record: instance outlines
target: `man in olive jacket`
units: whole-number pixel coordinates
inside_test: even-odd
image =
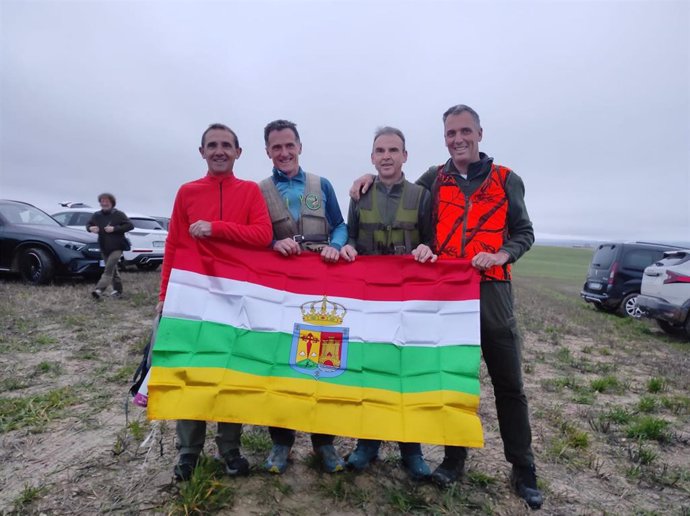
[[[86,226],[88,231],[97,234],[100,248],[105,264],[105,269],[95,288],[92,292],[92,296],[97,300],[101,298],[108,285],[112,283],[111,297],[121,297],[123,286],[118,269],[118,263],[124,250],[129,250],[129,243],[125,236],[126,232],[135,228],[126,214],[119,210],[115,209],[116,201],[114,195],[107,193],[101,193],[98,198],[101,210],[94,213]]]

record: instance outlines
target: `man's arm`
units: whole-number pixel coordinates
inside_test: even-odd
[[[433,185],[438,173],[438,166],[432,166],[418,178],[415,184],[421,186],[430,192],[432,191]]]
[[[339,251],[347,242],[348,238],[348,228],[342,216],[336,195],[331,184],[327,179],[322,177],[321,180],[321,186],[325,204],[326,218],[331,228],[330,239],[330,246]]]
[[[90,218],[86,225],[86,230],[93,233],[98,233],[100,228],[97,224],[95,215],[95,212]]]
[[[358,238],[359,228],[359,223],[358,202],[350,199],[348,214],[347,224],[348,232],[348,244],[356,248],[356,243]]]
[[[534,235],[533,226],[528,214],[524,199],[525,189],[522,179],[515,173],[511,172],[507,179],[505,188],[508,201],[508,212],[507,216],[508,234],[508,238],[500,249],[509,255],[508,263],[512,263],[516,261],[526,252],[530,249],[534,241]]]
[[[114,226],[113,232],[123,234],[134,229],[134,226],[130,220],[125,213],[118,210],[117,215],[117,222]]]
[[[431,195],[429,191],[425,189],[422,193],[420,203],[418,214],[418,224],[420,239],[420,243],[432,247],[434,235],[434,229],[432,221],[432,216]]]
[[[350,198],[348,213],[347,229],[348,227],[348,243],[341,248],[340,253],[341,258],[349,262],[354,261],[357,255],[356,244],[358,238],[359,226],[358,202]]]

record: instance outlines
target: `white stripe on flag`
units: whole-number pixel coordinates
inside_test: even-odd
[[[319,296],[296,294],[242,281],[207,276],[174,268],[170,277],[163,315],[169,317],[208,321],[256,331],[293,333],[294,323],[303,323],[300,307],[304,303],[318,300]],[[349,341],[376,342],[389,342],[398,345],[426,346],[463,345],[480,345],[479,300],[449,301],[368,301],[349,298],[328,296],[328,300],[342,304],[347,310],[344,321],[336,326],[349,327]]]

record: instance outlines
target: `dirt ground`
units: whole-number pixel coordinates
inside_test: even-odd
[[[160,274],[154,272],[124,272],[125,297],[95,302],[89,295],[92,283],[67,281],[44,287],[28,287],[10,278],[0,277],[0,510],[4,514],[182,514],[186,513],[251,514],[485,514],[516,515],[530,512],[508,487],[509,466],[504,459],[488,377],[482,368],[482,402],[480,411],[485,433],[486,447],[472,451],[463,480],[447,491],[409,481],[400,466],[396,444],[384,443],[381,460],[364,473],[322,474],[312,456],[307,437],[300,434],[287,473],[274,477],[258,469],[270,445],[265,429],[246,427],[243,445],[253,471],[248,478],[235,479],[213,476],[195,493],[172,481],[172,467],[175,461],[174,423],[147,421],[143,410],[128,403],[128,386],[149,332]],[[515,280],[517,312],[524,338],[524,378],[532,416],[533,440],[541,486],[546,500],[540,514],[690,514],[690,343],[664,335],[651,324],[597,312],[579,300],[576,287],[554,281]],[[441,463],[443,448],[425,445],[425,454],[432,468]],[[354,448],[353,440],[340,437],[335,444],[343,456]],[[210,458],[215,454],[210,424],[206,452]]]

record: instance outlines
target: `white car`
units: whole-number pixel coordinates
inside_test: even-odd
[[[660,327],[668,333],[677,335],[685,333],[690,338],[690,250],[666,251],[661,260],[647,267],[644,271],[641,287],[641,293],[637,300],[637,306],[646,317],[656,319]]]
[[[159,222],[147,215],[142,215],[125,212],[135,228],[125,234],[131,244],[131,250],[123,252],[123,264],[128,265],[134,265],[143,270],[156,270],[163,260],[165,244],[168,232],[162,228]],[[86,225],[96,209],[90,208],[66,208],[51,215],[64,226],[86,231]]]

